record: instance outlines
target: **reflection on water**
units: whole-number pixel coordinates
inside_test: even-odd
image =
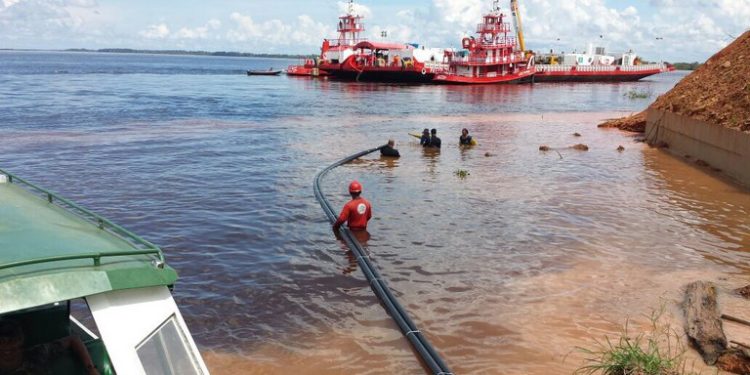
[[[251,78],[231,72],[272,65],[266,60],[126,56],[86,57],[86,64],[73,64],[82,55],[0,53],[0,85],[3,167],[79,202],[164,247],[168,261],[180,272],[175,296],[213,374],[345,374],[422,373],[410,347],[380,305],[345,248],[335,237],[311,190],[314,173],[342,157],[395,139],[402,158],[389,161],[374,155],[340,168],[328,176],[322,189],[337,209],[349,199],[346,188],[352,178],[361,181],[374,210],[366,250],[410,315],[458,374],[569,374],[584,357],[573,349],[618,331],[629,316],[635,329],[649,323],[642,317],[665,300],[673,314],[682,285],[696,279],[714,280],[724,289],[750,283],[747,276],[750,245],[750,195],[681,160],[634,142],[627,134],[596,129],[599,120],[642,109],[647,103],[627,99],[623,94],[634,88],[663,94],[682,74],[661,75],[645,82],[621,84],[485,86],[480,87],[379,85],[267,77]],[[441,151],[425,150],[408,133],[436,127],[444,143]],[[480,144],[472,149],[458,148],[460,129],[467,127]],[[577,142],[589,145],[588,153],[565,148]],[[538,152],[542,143],[560,149],[560,154]],[[736,312],[742,304],[730,299],[723,301]],[[57,65],[74,71],[46,74]],[[470,173],[463,180],[453,173],[460,168]]]

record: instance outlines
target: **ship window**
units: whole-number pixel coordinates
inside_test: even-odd
[[[154,332],[136,347],[137,354],[147,375],[183,375],[201,374],[200,368],[195,358],[195,353],[191,352],[190,347],[186,339],[185,335],[179,327],[173,314]]]

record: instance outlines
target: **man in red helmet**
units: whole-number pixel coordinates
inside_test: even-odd
[[[372,211],[370,202],[360,196],[362,191],[362,185],[357,181],[352,181],[349,186],[349,190],[352,200],[345,204],[338,219],[333,226],[334,231],[338,233],[338,230],[344,222],[347,222],[348,228],[353,231],[366,231],[367,227],[367,222],[372,218]]]

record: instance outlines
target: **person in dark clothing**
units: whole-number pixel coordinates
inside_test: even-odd
[[[469,132],[465,127],[463,130],[462,128],[462,133],[459,139],[459,144],[462,145],[472,145],[472,138],[469,134]]]
[[[441,140],[437,135],[437,130],[432,128],[431,133],[430,142],[429,147],[434,148],[441,148]]]
[[[430,134],[429,129],[425,128],[420,139],[420,145],[422,145],[424,147],[429,147],[430,143]]]
[[[388,144],[380,148],[381,156],[390,157],[396,157],[396,158],[400,157],[400,155],[399,151],[394,148],[395,142],[393,139],[389,139]]]

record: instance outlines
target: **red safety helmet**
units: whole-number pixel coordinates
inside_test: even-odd
[[[356,181],[352,181],[349,186],[349,192],[352,193],[361,193],[362,191],[362,186],[359,182],[355,180]]]

